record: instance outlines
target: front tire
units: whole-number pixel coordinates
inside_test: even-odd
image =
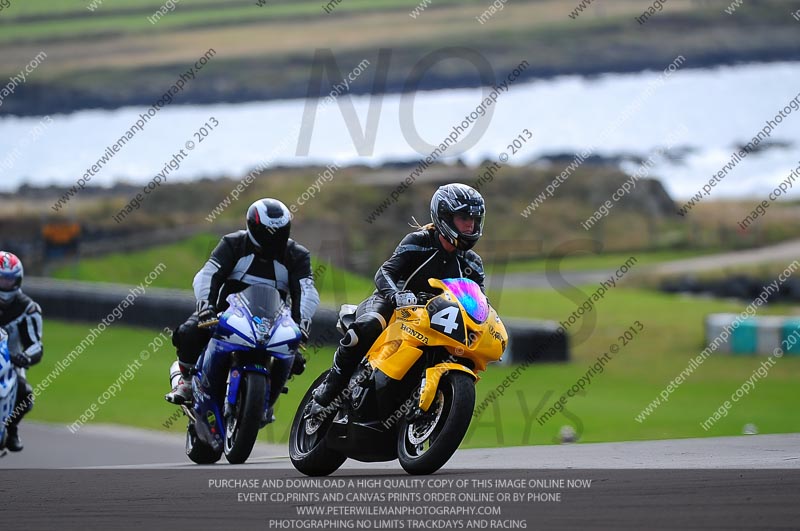
[[[336,413],[329,414],[325,420],[312,427],[307,424],[313,420],[305,418],[313,399],[313,392],[322,382],[327,374],[327,370],[317,378],[307,391],[300,403],[292,424],[289,442],[289,453],[292,464],[300,472],[308,476],[326,476],[337,470],[346,461],[346,456],[328,448],[325,437]],[[313,430],[313,434],[308,432]]]
[[[475,382],[469,375],[458,371],[451,371],[443,376],[439,383],[436,396],[428,411],[424,415],[410,423],[404,417],[398,425],[398,458],[403,469],[410,474],[420,475],[433,473],[443,466],[455,452],[463,439],[468,429],[475,404]]]
[[[248,372],[242,375],[239,387],[236,406],[233,414],[225,418],[225,431],[224,452],[229,464],[240,464],[245,462],[251,453],[257,437],[263,412],[267,389],[267,381],[265,375]]]

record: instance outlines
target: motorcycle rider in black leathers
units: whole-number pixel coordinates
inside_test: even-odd
[[[192,402],[191,370],[211,337],[210,325],[216,323],[218,312],[224,311],[228,305],[226,299],[230,294],[237,293],[254,284],[268,284],[277,288],[284,299],[291,297],[291,317],[298,324],[305,344],[308,338],[308,329],[319,302],[319,296],[315,287],[308,250],[290,238],[291,214],[283,203],[275,199],[267,198],[254,202],[247,211],[247,229],[234,232],[223,237],[204,266],[192,281],[198,308],[187,321],[176,329],[173,339],[177,352],[180,377],[172,391],[165,396],[167,401],[177,404]],[[273,363],[273,393],[270,397],[270,405],[274,404],[290,373],[299,374],[304,370],[305,360],[298,350],[293,363],[275,359]]]
[[[355,320],[350,326],[335,353],[332,367],[322,384],[314,392],[314,402],[309,414],[317,415],[332,402],[345,388],[357,365],[386,326],[396,307],[417,304],[415,293],[430,291],[428,279],[466,277],[476,282],[484,291],[484,273],[481,258],[471,249],[481,237],[485,215],[485,204],[481,195],[470,186],[456,183],[440,187],[432,196],[430,208],[432,222],[403,238],[391,257],[380,268],[375,275],[376,291],[358,306]]]
[[[43,354],[42,337],[42,318],[40,306],[22,292],[21,288],[24,272],[22,263],[14,254],[7,252],[0,252],[0,325],[8,335],[8,345],[11,361],[17,372],[17,391],[14,408],[6,422],[7,432],[6,448],[13,452],[21,451],[23,447],[18,431],[18,427],[24,415],[32,409],[34,396],[32,387],[26,380],[26,369],[40,362]]]

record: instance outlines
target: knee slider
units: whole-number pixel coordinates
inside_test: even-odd
[[[347,348],[356,346],[358,344],[359,340],[358,336],[354,330],[352,326],[347,331],[344,336],[340,341],[340,346]]]
[[[383,328],[380,322],[370,316],[363,316],[358,319],[350,326],[345,335],[340,342],[340,345],[346,348],[355,346],[361,342],[370,342],[375,340],[381,332]]]

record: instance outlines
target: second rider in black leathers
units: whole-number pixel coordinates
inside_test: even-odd
[[[299,325],[305,343],[308,337],[308,329],[319,302],[319,296],[315,287],[308,250],[290,238],[291,214],[283,203],[275,199],[267,198],[256,201],[247,211],[247,228],[224,236],[204,266],[194,278],[193,286],[198,308],[184,324],[179,327],[173,337],[179,361],[180,377],[173,389],[165,398],[172,403],[181,404],[192,400],[190,372],[211,337],[211,330],[203,325],[215,322],[218,313],[227,309],[227,296],[241,291],[252,284],[268,284],[275,287],[284,299],[290,298],[292,319]],[[305,361],[298,351],[293,364],[280,361],[281,367],[273,367],[274,382],[270,405],[274,404],[290,372],[301,374]]]

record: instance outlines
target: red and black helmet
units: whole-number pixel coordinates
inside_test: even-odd
[[[285,250],[291,227],[291,214],[285,204],[278,200],[270,198],[265,198],[256,201],[249,207],[246,218],[248,235],[252,243],[263,253],[275,257],[282,256]]]
[[[485,206],[484,199],[478,191],[468,185],[457,183],[442,186],[433,194],[430,207],[432,221],[436,228],[449,243],[460,250],[469,250],[475,245],[482,235],[483,224],[485,216]],[[453,218],[456,213],[462,213],[474,218],[475,222],[472,233],[463,233],[458,230],[454,222]]]
[[[4,251],[0,251],[0,303],[8,303],[15,298],[21,286],[24,274],[24,270],[21,260],[15,255],[9,252]]]

